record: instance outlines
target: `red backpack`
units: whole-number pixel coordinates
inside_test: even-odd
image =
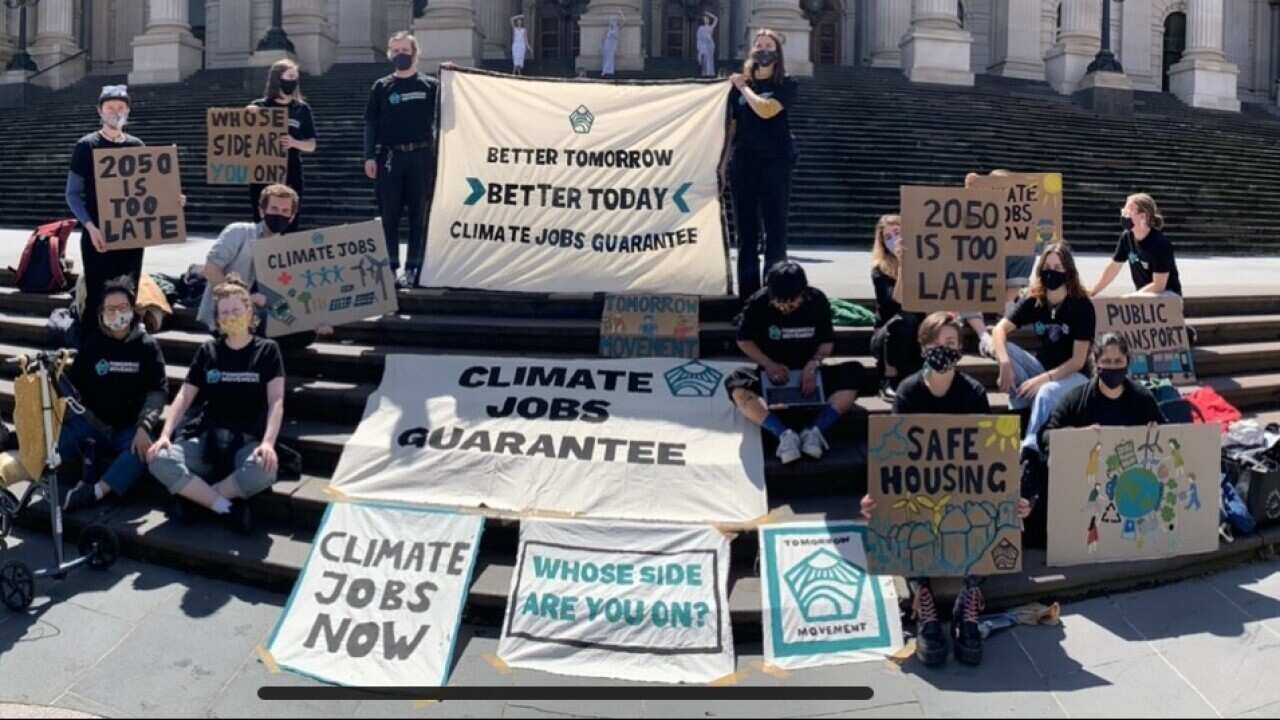
[[[26,243],[16,272],[18,288],[24,292],[39,293],[57,293],[69,290],[74,281],[71,271],[72,263],[65,258],[67,241],[77,222],[74,218],[41,225],[33,232]]]

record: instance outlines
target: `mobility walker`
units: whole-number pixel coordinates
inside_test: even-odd
[[[74,351],[62,350],[11,359],[7,364],[16,364],[22,377],[34,376],[39,383],[46,459],[41,476],[30,483],[20,500],[6,489],[0,488],[0,546],[4,542],[19,514],[27,510],[38,494],[49,506],[54,552],[54,564],[48,567],[35,569],[20,561],[10,561],[0,566],[0,599],[11,611],[22,612],[29,608],[34,600],[36,578],[65,579],[72,570],[85,566],[101,571],[110,568],[120,556],[119,539],[112,530],[102,525],[90,525],[81,533],[78,558],[68,560],[64,551],[63,534],[63,520],[58,481],[61,459],[58,452],[58,438],[54,430],[55,403],[60,397],[67,400],[69,412],[80,410],[75,391],[63,377],[62,370],[74,356]]]

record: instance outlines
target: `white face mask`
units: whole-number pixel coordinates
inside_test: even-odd
[[[103,113],[103,121],[106,126],[114,130],[120,130],[124,127],[128,120],[129,116],[129,112],[118,113],[120,114],[110,113]]]
[[[133,322],[134,316],[132,312],[104,314],[102,320],[105,327],[109,330],[115,332],[121,332],[129,328]]]

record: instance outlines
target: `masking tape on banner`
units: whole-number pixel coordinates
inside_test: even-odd
[[[333,499],[334,502],[346,503],[351,502],[351,497],[330,485],[328,485],[323,488],[323,493]]]
[[[420,710],[425,709],[433,705],[442,702],[434,699],[428,699],[424,700],[414,700],[414,710]]]
[[[713,523],[713,527],[722,534],[732,539],[742,532],[755,530],[764,525],[772,524],[781,518],[783,514],[778,508],[769,513],[741,523]]]
[[[512,674],[512,669],[504,660],[493,654],[485,654],[481,657],[499,673],[503,675],[508,675]]]
[[[272,654],[264,647],[260,645],[256,647],[256,653],[270,674],[280,674],[280,669]]]
[[[749,670],[743,670],[726,675],[709,683],[710,687],[723,687],[734,686],[751,674]]]
[[[784,669],[770,664],[763,661],[759,661],[755,663],[756,669],[779,680],[786,680],[790,677],[790,673]]]
[[[891,667],[900,668],[908,662],[915,655],[915,640],[913,639],[907,641],[901,649],[892,655],[885,658]]]

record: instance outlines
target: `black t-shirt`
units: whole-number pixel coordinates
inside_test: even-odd
[[[883,272],[878,268],[873,268],[871,274],[877,306],[877,314],[876,327],[881,327],[894,317],[902,312],[902,306],[892,298],[896,285],[897,279]]]
[[[95,225],[99,223],[98,200],[96,194],[96,171],[93,160],[93,151],[97,149],[112,149],[143,146],[145,144],[138,138],[127,134],[118,142],[110,141],[99,131],[81,137],[73,149],[70,171],[78,174],[85,180],[85,201],[88,212]]]
[[[802,369],[813,357],[821,344],[835,341],[830,302],[820,290],[810,287],[803,292],[804,301],[797,310],[786,316],[771,304],[767,288],[763,288],[748,299],[739,323],[737,340],[753,342],[772,360],[794,370]]]
[[[221,339],[210,340],[200,347],[193,360],[185,382],[198,388],[197,405],[184,428],[183,437],[193,437],[211,429],[224,429],[248,434],[260,440],[266,432],[267,386],[271,380],[285,375],[282,355],[276,342],[254,336],[248,345],[239,350],[233,350]]]
[[[1044,454],[1049,453],[1048,435],[1051,430],[1089,427],[1095,424],[1106,427],[1142,427],[1151,422],[1162,423],[1167,422],[1157,401],[1150,391],[1129,379],[1125,380],[1125,390],[1118,400],[1113,400],[1105,396],[1100,389],[1100,381],[1095,378],[1089,382],[1072,390],[1059,403],[1041,432],[1038,444]]]
[[[1093,341],[1096,328],[1096,314],[1092,301],[1082,298],[1068,297],[1058,307],[1050,307],[1047,302],[1040,304],[1034,297],[1028,297],[1017,303],[1007,318],[1017,327],[1032,327],[1042,343],[1036,355],[1045,369],[1051,371],[1073,358],[1075,341]]]
[[[1145,240],[1138,242],[1132,231],[1125,231],[1120,237],[1113,258],[1114,262],[1128,262],[1136,291],[1152,283],[1155,273],[1169,273],[1166,290],[1182,296],[1182,288],[1172,244],[1161,230],[1152,229]]]
[[[287,107],[289,119],[289,134],[293,139],[303,141],[312,140],[317,138],[311,107],[305,102],[293,100],[287,103],[282,103],[275,99],[269,100],[261,98],[251,104],[257,107]],[[292,148],[288,154],[288,172],[289,186],[296,190],[303,181],[301,151]]]
[[[431,141],[439,82],[434,78],[419,74],[409,78],[398,78],[393,75],[375,81],[370,94],[365,115],[366,126],[372,129],[375,145],[390,146],[427,142]],[[366,159],[371,159],[372,155],[367,154]]]
[[[137,427],[147,394],[155,392],[168,394],[164,359],[159,343],[136,324],[131,333],[123,340],[117,340],[96,329],[83,332],[75,361],[69,372],[71,382],[79,393],[82,404],[100,420],[116,431]]]
[[[767,159],[790,158],[794,150],[788,111],[797,96],[798,85],[794,79],[788,77],[781,83],[753,80],[750,84],[751,89],[762,97],[775,99],[781,103],[784,111],[769,119],[761,118],[750,106],[741,92],[734,88],[730,91],[729,104],[729,115],[737,121],[733,142],[734,154]]]
[[[965,373],[958,372],[946,394],[941,397],[935,396],[928,386],[926,380],[926,371],[922,370],[904,379],[897,388],[893,414],[990,414],[991,410],[986,391],[982,384]]]

